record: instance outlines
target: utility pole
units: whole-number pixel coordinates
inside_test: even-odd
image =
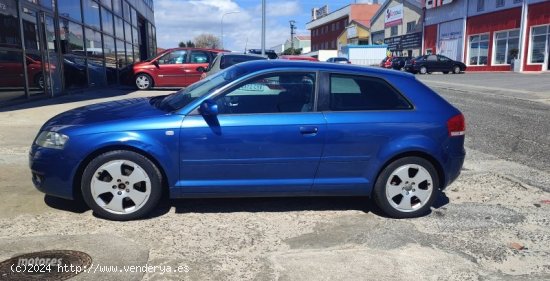
[[[296,21],[292,20],[290,20],[289,23],[290,23],[291,35],[290,39],[291,47],[291,51],[294,55],[294,42],[293,40],[295,35],[295,31],[297,27],[296,26]]]
[[[263,57],[265,54],[265,50],[266,26],[266,0],[262,0],[262,25],[261,44],[261,53]]]

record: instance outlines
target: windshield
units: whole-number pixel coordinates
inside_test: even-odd
[[[193,101],[218,89],[228,84],[238,78],[248,73],[249,72],[237,66],[234,66],[210,76],[191,85],[190,86],[168,96],[159,101],[158,107],[162,110],[171,111],[177,110],[182,108],[189,104]]]

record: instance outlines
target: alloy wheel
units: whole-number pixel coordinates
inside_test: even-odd
[[[136,86],[140,89],[142,90],[150,88],[151,82],[148,76],[144,75],[139,75],[136,79]]]
[[[393,208],[401,212],[412,212],[421,208],[429,201],[432,194],[433,184],[433,180],[429,172],[422,166],[414,164],[407,164],[395,169],[390,175],[386,183],[386,198],[387,200]]]
[[[146,204],[151,194],[151,181],[148,175],[142,167],[132,161],[126,160],[114,160],[101,165],[95,172],[95,176],[91,179],[90,188],[92,197],[96,204],[106,211],[115,214],[129,214],[138,210]]]

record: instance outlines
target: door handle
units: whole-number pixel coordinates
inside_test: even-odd
[[[300,129],[300,133],[303,135],[313,136],[317,135],[318,131],[318,128],[314,126],[301,126]]]

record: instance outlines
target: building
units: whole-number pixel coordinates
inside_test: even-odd
[[[328,11],[328,6],[312,10],[312,21],[306,24],[306,28],[311,31],[311,48],[312,52],[320,50],[337,50],[338,46],[338,38],[348,26],[350,22],[355,21],[365,26],[370,26],[370,21],[373,15],[376,13],[380,6],[376,0],[370,3],[358,4],[351,4],[330,13]]]
[[[443,1],[429,0],[426,3],[426,10],[424,34],[424,52],[443,54],[453,59],[462,61],[467,64],[469,71],[511,71],[513,66],[516,71],[543,71],[549,69],[550,29],[550,0],[447,0]]]
[[[349,24],[347,28],[338,36],[338,50],[342,50],[342,47],[349,45],[368,45],[370,42],[371,33],[370,31],[370,27],[363,24],[363,23],[353,20]]]
[[[423,5],[421,2],[414,0],[387,0],[372,18],[371,27],[372,38],[373,44],[386,44],[393,55],[413,57],[422,54],[422,37],[424,16]]]
[[[145,59],[156,53],[156,33],[154,23],[153,0],[97,0],[0,0],[0,20],[2,24],[0,31],[0,105],[11,101],[39,97],[52,97],[76,90],[91,87],[99,87],[119,83],[119,78],[129,64]]]
[[[294,35],[292,45],[290,41],[291,40],[287,40],[284,45],[284,49],[283,51],[290,48],[294,45],[294,49],[302,49],[302,53],[309,53],[311,50],[311,36],[307,35]]]

